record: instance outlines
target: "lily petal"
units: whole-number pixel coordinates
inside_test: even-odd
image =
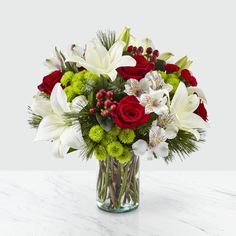
[[[193,87],[191,86],[187,88],[189,94],[194,94],[196,93],[201,100],[207,104],[207,100],[205,95],[203,91],[201,91],[203,90],[197,87]]]
[[[193,128],[205,129],[209,127],[208,123],[204,121],[201,117],[194,113],[187,112],[183,112],[179,117],[180,120],[181,118],[181,125],[183,129]]]
[[[69,149],[69,147],[65,145],[62,144],[60,139],[57,139],[53,141],[52,146],[52,152],[55,157],[60,158],[64,158],[67,153]]]
[[[79,113],[88,103],[88,101],[85,96],[81,95],[82,96],[78,96],[72,100],[71,107],[72,105],[72,110],[77,112]]]

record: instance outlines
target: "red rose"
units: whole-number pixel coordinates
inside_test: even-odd
[[[181,71],[181,75],[186,82],[187,82],[192,86],[197,86],[197,81],[195,77],[191,75],[190,71],[186,69],[185,69]]]
[[[41,91],[50,95],[56,83],[60,82],[61,78],[63,75],[63,74],[60,70],[56,70],[58,71],[55,71],[51,73],[43,78],[43,82],[39,85],[38,84],[38,89]]]
[[[208,116],[207,111],[205,107],[203,102],[200,102],[200,103],[198,107],[195,112],[195,113],[201,117],[204,121],[207,121],[208,120]]]
[[[134,67],[121,67],[117,68],[117,71],[120,76],[124,79],[127,80],[133,78],[131,79],[141,80],[149,71],[154,70],[155,67],[154,64],[149,62],[144,56],[140,55],[134,55],[133,57],[136,61],[136,66]]]
[[[171,73],[178,72],[180,68],[180,67],[174,64],[166,64],[165,67],[165,69],[167,73]]]
[[[145,114],[145,110],[144,108],[139,102],[135,96],[127,96],[119,101],[116,110],[113,115],[113,118],[116,125],[122,128],[124,128],[135,129],[136,127],[145,123],[150,119],[150,114]]]

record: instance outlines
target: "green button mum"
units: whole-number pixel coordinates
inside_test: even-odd
[[[119,162],[123,164],[130,161],[131,159],[131,153],[129,149],[128,148],[124,148],[123,153],[119,156],[115,158],[119,161]]]
[[[131,129],[122,129],[118,137],[119,137],[120,141],[125,144],[130,144],[134,141],[135,137],[135,132]]]
[[[102,140],[104,136],[104,130],[100,127],[102,126],[96,125],[94,126],[90,129],[89,134],[90,139],[94,141],[95,142],[99,143]]]
[[[120,157],[118,156],[122,155],[124,149],[123,145],[119,142],[117,141],[115,141],[111,143],[107,146],[107,151],[110,156],[115,157]]]
[[[100,145],[99,145],[95,147],[94,152],[95,157],[99,160],[106,160],[106,159],[108,155],[106,150],[104,146]]]

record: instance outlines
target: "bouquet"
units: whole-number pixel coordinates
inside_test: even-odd
[[[38,92],[33,98],[33,104],[29,107],[30,115],[29,124],[38,131],[34,140],[51,141],[53,154],[57,157],[64,157],[71,152],[75,152],[79,157],[87,159],[94,157],[99,161],[99,170],[97,186],[97,198],[98,206],[102,209],[115,212],[121,212],[137,208],[139,201],[139,158],[157,159],[162,158],[167,162],[172,160],[176,154],[183,158],[198,149],[198,143],[204,141],[204,134],[208,124],[207,111],[205,107],[206,97],[204,93],[198,86],[198,81],[189,69],[191,62],[186,55],[173,64],[168,61],[174,55],[170,53],[159,53],[150,39],[139,40],[130,34],[130,29],[125,28],[118,37],[112,32],[98,32],[97,37],[86,44],[85,49],[73,44],[67,57],[56,48],[54,58],[47,59],[46,63],[53,71],[44,77],[42,83],[38,85]]]

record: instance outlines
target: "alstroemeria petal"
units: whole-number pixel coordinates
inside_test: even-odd
[[[148,146],[146,141],[140,139],[136,141],[132,146],[133,152],[137,155],[139,156],[144,154],[148,149]]]
[[[174,126],[176,125],[171,124],[167,125],[167,126],[165,130],[167,139],[174,139],[176,137],[179,130],[178,127]]]
[[[35,139],[35,141],[46,141],[58,139],[63,132],[65,128],[64,125],[63,120],[62,120],[56,115],[52,114],[45,117],[43,119],[40,123],[39,125]]]
[[[168,156],[169,149],[168,148],[168,143],[164,142],[162,142],[160,143],[154,147],[153,151],[156,155],[157,157],[161,157],[163,158]]]
[[[67,102],[67,98],[65,93],[63,89],[62,88],[60,83],[57,83],[54,87],[51,94],[50,100],[53,111],[57,114],[60,115],[66,112],[68,112],[70,111],[69,104]]]

